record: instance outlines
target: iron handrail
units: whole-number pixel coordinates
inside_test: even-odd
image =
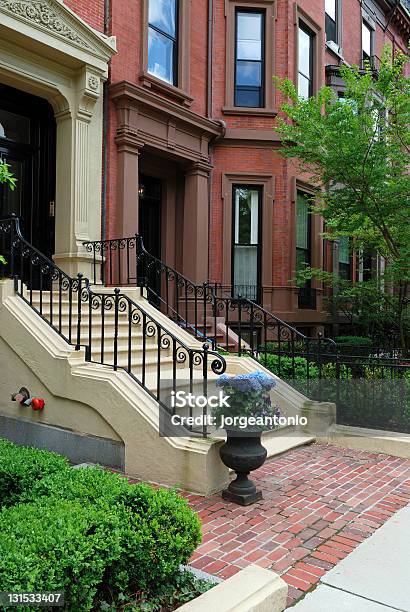
[[[85,347],[86,360],[124,370],[152,397],[169,412],[169,407],[161,400],[161,359],[162,351],[170,351],[172,362],[172,385],[175,391],[177,380],[177,367],[182,364],[187,364],[189,368],[189,383],[191,387],[194,379],[194,368],[202,365],[203,387],[206,392],[208,376],[208,367],[216,376],[226,371],[226,362],[220,354],[209,349],[207,343],[200,349],[192,348],[166,328],[145,309],[115,287],[112,294],[92,291],[89,279],[80,274],[75,278],[71,277],[62,270],[50,259],[25,239],[21,232],[19,217],[12,215],[0,218],[0,237],[9,238],[10,246],[10,277],[14,279],[15,291],[33,310],[69,344],[75,346],[75,350]],[[146,386],[147,372],[147,337],[156,340],[156,392]],[[142,326],[142,362],[138,366],[141,370],[141,375],[137,376],[132,361],[133,340],[132,331],[137,324]],[[127,364],[123,365],[118,364],[120,315],[125,313],[127,317]],[[104,321],[108,311],[114,312],[114,330],[112,350],[107,351]],[[101,325],[100,344],[97,350],[93,348],[95,315],[100,315]],[[68,324],[63,326],[63,297],[68,297]],[[88,323],[85,327],[88,338],[86,344],[82,343],[84,314],[88,315]],[[39,304],[37,308],[33,302],[33,288],[36,284],[39,288]],[[49,314],[45,312],[44,292],[49,294]],[[104,350],[113,354],[113,363],[108,362],[104,357]],[[58,313],[54,312],[54,293],[58,292]],[[205,424],[202,434],[206,436],[207,432]],[[84,313],[85,304],[88,304],[88,312]],[[23,284],[27,284],[26,297]],[[64,331],[68,325],[68,332]]]

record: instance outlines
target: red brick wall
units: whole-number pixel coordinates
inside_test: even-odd
[[[231,236],[223,236],[223,203],[221,190],[222,174],[239,172],[272,174],[275,178],[275,189],[273,211],[272,239],[273,243],[272,284],[286,286],[292,277],[293,219],[292,184],[297,172],[294,166],[280,157],[279,153],[268,147],[229,146],[222,141],[214,146],[212,153],[213,168],[211,186],[211,207],[210,268],[209,275],[212,280],[222,280],[222,245],[224,240],[231,240]],[[126,80],[138,84],[141,70],[142,20],[142,0],[111,0],[110,34],[117,36],[118,54],[112,58],[110,68],[110,83]],[[274,118],[259,116],[225,116],[221,108],[225,105],[225,4],[226,0],[214,0],[212,66],[213,75],[212,92],[212,116],[225,122],[228,128],[274,130]],[[189,92],[193,99],[191,110],[202,115],[206,115],[207,93],[207,42],[208,0],[192,0],[190,19],[190,71]],[[290,0],[276,0],[274,25],[274,75],[295,79],[295,3]],[[343,55],[350,64],[359,64],[361,56],[361,5],[359,0],[343,0]],[[117,154],[115,142],[116,118],[115,110],[111,106],[109,114],[108,157],[107,235],[112,235],[116,222],[116,174]],[[337,64],[337,57],[325,50],[324,19],[324,0],[298,0],[298,5],[321,29],[320,51],[323,61],[321,71],[323,82],[326,63]],[[104,0],[67,0],[66,4],[87,22],[102,32],[104,21]],[[406,49],[406,41],[392,20],[386,34],[377,24],[375,54],[380,56],[383,45],[388,41],[395,48]],[[277,109],[281,102],[279,94],[275,92],[273,105]]]
[[[104,28],[104,0],[66,0],[63,2],[81,18],[94,28],[102,32]]]

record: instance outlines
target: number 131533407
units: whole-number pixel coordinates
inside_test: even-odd
[[[64,607],[64,593],[62,592],[0,592],[0,606],[22,606],[33,605],[41,607]]]

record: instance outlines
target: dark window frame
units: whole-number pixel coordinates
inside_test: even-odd
[[[364,65],[365,60],[371,62],[374,55],[375,33],[374,29],[364,16],[362,16],[361,44],[361,60]],[[365,52],[363,42],[363,26],[366,27],[370,34],[370,56]]]
[[[299,96],[299,75],[304,76],[309,82],[309,97],[312,97],[314,92],[314,79],[315,43],[316,33],[307,26],[303,21],[304,20],[299,20],[298,27],[298,50],[297,63],[298,69],[297,74],[298,78],[297,89]],[[299,29],[309,36],[310,44],[309,71],[310,75],[306,75],[300,70],[299,57],[300,46],[299,44]]]
[[[262,228],[262,215],[264,191],[264,186],[251,184],[233,183],[232,186],[232,221],[231,260],[232,298],[238,297],[237,296],[234,289],[235,269],[235,246],[254,246],[256,245],[248,244],[236,243],[235,238],[236,210],[236,189],[247,189],[257,191],[259,195],[258,200],[258,232],[257,255],[257,274],[256,297],[253,301],[260,304],[261,298],[262,261],[262,239],[263,235]]]
[[[310,205],[311,194],[301,189],[297,189],[296,194],[296,215],[295,234],[297,237],[297,204],[298,196],[301,195],[305,198],[308,207],[307,228],[307,248],[305,249],[298,247],[296,242],[295,254],[296,258],[296,273],[298,270],[298,250],[307,253],[307,257],[305,257],[304,262],[308,267],[312,265],[313,252],[312,251],[313,239],[312,235],[313,229],[312,211]],[[316,300],[314,295],[315,291],[312,287],[312,282],[309,278],[303,285],[299,285],[298,302],[298,309],[316,309]]]
[[[262,9],[257,9],[247,8],[240,6],[236,6],[234,16],[235,16],[234,33],[234,106],[238,108],[265,108],[265,91],[266,85],[265,81],[266,57],[265,37],[266,27],[266,11]],[[255,63],[259,63],[261,66],[261,87],[251,86],[237,86],[237,66],[239,61],[237,56],[238,42],[238,15],[241,13],[247,13],[261,15],[261,60],[245,60]],[[241,105],[237,103],[237,90],[244,91],[255,91],[259,89],[259,103],[257,106]]]
[[[335,4],[335,20],[327,13],[325,8],[325,28],[326,42],[332,41],[339,46],[339,35],[338,12],[339,8],[338,6],[339,0],[334,0]],[[332,29],[334,29],[334,38],[328,37],[328,25],[331,21],[332,25]]]
[[[178,86],[179,72],[178,68],[179,52],[179,22],[180,18],[179,11],[180,9],[179,4],[179,0],[174,0],[175,4],[175,37],[172,37],[169,33],[162,30],[156,26],[152,25],[149,21],[149,16],[148,19],[148,40],[149,38],[149,30],[150,28],[162,36],[173,42],[173,72],[172,85],[176,87]],[[168,80],[162,79],[156,75],[152,75],[152,73],[149,73],[150,75],[160,79],[169,84]],[[147,55],[147,60],[149,64],[149,49]],[[148,0],[148,12],[149,10],[149,2],[152,0]]]

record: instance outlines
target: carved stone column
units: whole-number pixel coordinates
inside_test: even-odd
[[[201,283],[208,280],[208,217],[209,197],[208,193],[209,187],[208,179],[212,166],[202,161],[193,163],[186,171],[185,178],[184,216],[183,239],[183,274],[196,283]]]
[[[102,102],[100,98],[101,76],[84,68],[78,76],[76,93],[71,97],[69,106],[56,113],[57,131],[57,161],[56,208],[56,251],[54,258],[57,264],[74,277],[79,271],[88,276],[91,264],[90,255],[84,250],[83,241],[100,238],[101,191],[102,123]]]

